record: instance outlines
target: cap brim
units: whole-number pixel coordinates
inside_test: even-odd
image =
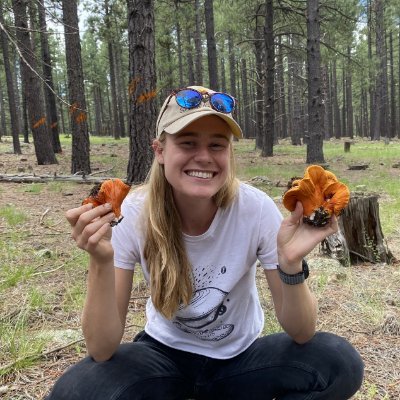
[[[233,135],[238,138],[242,138],[243,135],[240,126],[228,115],[218,112],[214,110],[210,109],[211,110],[206,110],[199,112],[189,114],[172,123],[167,127],[164,128],[164,131],[169,134],[175,134],[179,132],[191,123],[203,117],[210,115],[215,115],[224,120],[228,124],[231,129]]]

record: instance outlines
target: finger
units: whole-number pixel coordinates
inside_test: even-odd
[[[83,231],[86,226],[91,223],[96,219],[105,215],[111,211],[111,204],[107,203],[105,204],[88,210],[80,215],[78,219],[75,224],[76,231],[78,234]]]
[[[291,214],[290,217],[291,222],[294,223],[298,223],[302,217],[303,215],[303,207],[301,202],[299,201],[297,201],[295,209]]]
[[[92,236],[91,235],[87,242],[87,251],[90,253],[94,252],[100,241],[109,233],[112,228],[109,222],[105,222]]]
[[[110,222],[115,219],[115,214],[111,212],[91,222],[84,227],[81,233],[78,237],[79,245],[86,248],[86,244],[90,241],[90,238],[98,232],[104,224],[106,224],[110,225]]]
[[[90,204],[87,204],[82,206],[75,208],[70,209],[66,211],[65,216],[71,226],[75,226],[79,218],[83,213],[88,211],[92,209],[94,205]]]

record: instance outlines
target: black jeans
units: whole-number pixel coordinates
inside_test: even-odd
[[[96,363],[89,356],[69,369],[57,382],[47,400],[182,400],[186,399],[217,400],[301,400],[321,399],[328,400],[348,400],[361,386],[363,374],[363,363],[358,353],[345,339],[329,333],[317,333],[313,339],[304,345],[298,345],[287,335],[283,333],[275,334],[259,338],[246,350],[237,356],[226,360],[215,359],[173,349],[160,343],[142,331],[135,339],[133,343],[122,344],[112,358],[106,362]]]

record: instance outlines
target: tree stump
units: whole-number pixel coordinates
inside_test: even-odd
[[[341,233],[335,235],[323,241],[322,246],[322,251],[339,260],[343,265],[356,264],[360,262],[383,263],[389,263],[394,260],[393,255],[388,248],[385,242],[381,227],[379,212],[378,195],[368,195],[353,193],[348,205],[344,210],[338,221]]]
[[[350,152],[351,144],[354,142],[350,141],[345,141],[344,144],[344,152]]]

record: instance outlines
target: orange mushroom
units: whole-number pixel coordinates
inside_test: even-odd
[[[120,179],[110,179],[106,180],[100,184],[95,185],[92,189],[88,197],[83,200],[82,205],[91,203],[95,207],[109,202],[112,206],[112,210],[116,217],[114,221],[111,222],[112,227],[118,224],[123,218],[121,215],[121,205],[124,199],[130,190],[131,186],[126,184]]]
[[[339,215],[349,202],[350,194],[348,187],[344,184],[338,181],[335,175],[331,172],[325,170],[321,167],[317,165],[310,165],[307,169],[303,178],[293,180],[289,189],[285,193],[283,197],[283,206],[290,211],[294,211],[297,201],[301,202],[303,206],[303,221],[314,226],[322,226],[326,225],[333,214]]]

